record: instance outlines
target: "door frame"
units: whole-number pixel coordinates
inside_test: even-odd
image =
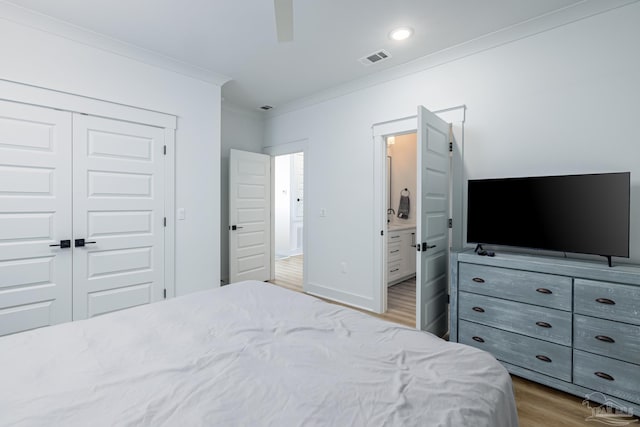
[[[378,313],[385,313],[387,309],[387,278],[388,274],[387,263],[387,224],[386,213],[388,196],[386,186],[387,173],[386,168],[387,146],[386,141],[387,137],[408,134],[417,132],[417,115],[375,124],[372,127],[374,154],[374,229],[378,237],[374,240],[373,251],[373,261],[372,265],[376,267],[373,271],[374,277],[373,308]]]
[[[387,310],[387,240],[386,203],[387,199],[386,180],[386,157],[387,153],[386,138],[390,136],[395,136],[417,132],[417,115],[413,115],[372,124],[372,130],[374,169],[373,179],[374,195],[374,204],[373,231],[375,236],[372,255],[373,275],[373,307],[375,312],[384,314]],[[463,157],[464,149],[464,125],[466,118],[466,104],[453,107],[432,111],[448,123],[461,124],[461,132],[454,132],[454,152],[451,165],[450,201],[451,205],[450,210],[453,220],[453,227],[450,231],[452,237],[451,242],[454,249],[462,246],[463,214],[463,200],[466,190],[463,185],[464,179]],[[417,218],[421,216],[421,212],[416,214]]]
[[[8,80],[0,79],[0,100],[43,107],[64,111],[89,115],[162,128],[164,132],[164,144],[167,148],[164,160],[164,214],[168,225],[164,228],[165,251],[164,256],[164,283],[167,294],[167,298],[176,296],[175,271],[175,230],[176,226],[175,209],[175,134],[177,126],[177,117],[171,114],[148,110],[136,107],[59,91],[52,89],[24,84]]]
[[[275,169],[275,157],[302,152],[304,157],[303,182],[304,203],[303,212],[303,291],[307,292],[308,274],[308,226],[309,210],[306,202],[307,198],[308,180],[308,140],[307,138],[272,146],[263,147],[263,153],[271,156],[271,223],[270,227],[271,231],[271,280],[275,280],[275,175],[273,172]]]

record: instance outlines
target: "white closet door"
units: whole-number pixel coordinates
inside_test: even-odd
[[[71,238],[71,113],[10,102],[0,101],[0,335],[8,334],[71,320],[71,292],[72,286],[71,261],[72,249],[50,246]]]
[[[73,136],[74,140],[73,159],[74,192],[73,201],[73,239],[85,239],[87,245],[79,247],[74,240],[73,315],[74,320],[86,318],[163,299],[164,283],[164,157],[164,131],[159,128],[97,117],[73,114]]]

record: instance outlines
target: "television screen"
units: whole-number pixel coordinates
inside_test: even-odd
[[[630,179],[630,172],[617,173],[469,180],[468,184],[467,239],[470,243],[491,244],[610,256],[629,257]]]

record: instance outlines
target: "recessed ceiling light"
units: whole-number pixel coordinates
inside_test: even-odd
[[[413,29],[409,27],[399,27],[401,28],[397,28],[390,32],[389,37],[393,40],[399,41],[404,40],[412,36],[413,34]]]

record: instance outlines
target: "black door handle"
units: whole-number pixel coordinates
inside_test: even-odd
[[[75,247],[83,247],[87,244],[94,244],[98,242],[92,241],[85,241],[85,239],[75,239]]]
[[[421,247],[422,245],[422,250],[423,252],[436,247],[436,245],[428,245],[428,243],[426,242],[422,242]]]
[[[59,247],[62,249],[66,248],[70,248],[71,246],[70,240],[60,240],[60,243],[58,244],[52,244],[48,246],[53,247]]]

